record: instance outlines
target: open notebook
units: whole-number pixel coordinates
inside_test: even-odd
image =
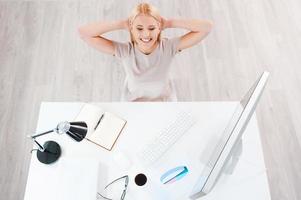
[[[88,127],[88,132],[86,138],[88,140],[108,150],[112,149],[116,141],[123,129],[127,121],[120,117],[110,112],[106,112],[101,108],[95,105],[89,104],[84,104],[79,113],[75,119],[75,121],[83,121],[87,123]]]

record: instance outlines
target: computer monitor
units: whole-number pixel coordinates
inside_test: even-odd
[[[190,198],[193,199],[203,196],[209,193],[214,186],[222,172],[225,168],[227,162],[230,158],[237,145],[241,139],[242,135],[248,124],[248,123],[254,112],[257,104],[263,91],[267,81],[270,72],[263,72],[259,79],[255,83],[248,92],[243,98],[235,111],[223,133],[221,138],[210,158],[211,167],[207,167],[203,170],[190,195]]]

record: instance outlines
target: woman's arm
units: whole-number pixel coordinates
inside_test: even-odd
[[[212,22],[208,20],[192,19],[171,19],[167,20],[163,19],[163,29],[168,28],[183,28],[189,30],[190,30],[190,32],[180,37],[180,41],[178,45],[177,50],[182,50],[188,48],[197,44],[198,43],[208,35],[211,30],[213,26]]]
[[[121,29],[128,29],[128,20],[118,20],[120,21],[106,22],[96,22],[85,25],[78,28],[78,31],[82,39],[91,46],[100,51],[106,53],[113,55],[114,55],[115,49],[114,45],[112,40],[107,39],[101,36],[103,34],[107,32],[108,32]]]

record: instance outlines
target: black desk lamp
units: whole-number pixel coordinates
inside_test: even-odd
[[[38,146],[37,153],[37,157],[39,161],[45,164],[49,164],[54,162],[60,157],[61,153],[61,149],[58,143],[54,141],[46,141],[43,146],[39,143],[36,140],[37,137],[53,132],[55,132],[59,134],[64,134],[64,133],[68,135],[76,141],[78,142],[82,141],[85,137],[87,133],[88,130],[87,125],[85,122],[69,122],[65,121],[59,123],[56,128],[53,129],[45,132],[29,136],[28,137],[32,139]]]

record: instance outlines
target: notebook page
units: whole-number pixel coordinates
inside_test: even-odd
[[[94,129],[98,122],[101,116],[104,112],[103,111],[100,107],[93,105],[89,104],[85,104],[82,108],[78,115],[75,119],[75,121],[83,121],[87,123],[88,127],[88,131],[87,135],[89,135],[94,132]]]
[[[126,122],[125,120],[111,113],[107,112],[106,111],[102,119],[94,133],[93,133],[87,138],[90,140],[105,148],[109,150],[111,150],[114,144],[122,130]]]

